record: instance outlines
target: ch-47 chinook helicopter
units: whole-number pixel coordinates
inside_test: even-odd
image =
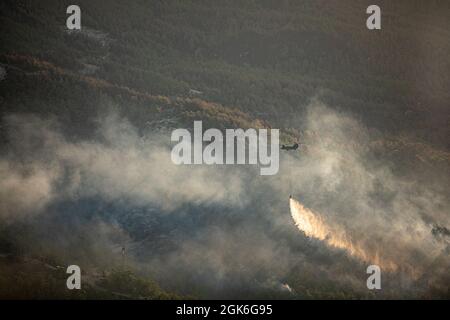
[[[300,144],[296,143],[292,145],[284,145],[284,143],[281,147],[281,150],[285,150],[288,151],[293,150],[297,150],[299,146],[299,145]]]

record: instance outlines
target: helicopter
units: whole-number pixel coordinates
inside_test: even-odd
[[[297,150],[299,146],[299,145],[300,144],[296,143],[292,145],[284,145],[284,143],[281,147],[281,150],[285,150],[288,151],[293,150]]]

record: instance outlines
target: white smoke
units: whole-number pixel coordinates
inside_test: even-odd
[[[290,166],[283,179],[289,182],[290,190],[286,190],[286,185],[282,186],[285,194],[301,195],[302,200],[321,214],[318,221],[323,222],[320,240],[331,241],[328,235],[333,234],[342,241],[353,247],[349,252],[361,251],[358,255],[366,260],[382,259],[401,270],[413,270],[415,274],[423,274],[433,262],[441,259],[446,254],[447,244],[435,240],[431,233],[433,225],[424,220],[424,216],[438,225],[449,225],[450,221],[446,209],[450,204],[444,192],[434,189],[424,181],[417,183],[413,176],[399,178],[387,163],[374,160],[368,153],[372,137],[378,134],[370,132],[351,117],[336,113],[315,100],[309,110],[305,130],[314,133],[310,139],[307,152],[290,161]],[[298,221],[307,235],[311,235],[311,227]]]
[[[175,166],[170,159],[170,145],[166,145],[164,137],[158,136],[140,137],[135,129],[129,122],[112,114],[102,120],[97,141],[70,141],[59,132],[51,122],[32,117],[11,117],[6,121],[11,130],[14,149],[0,160],[1,189],[0,193],[2,210],[0,215],[8,217],[41,212],[50,201],[98,196],[108,201],[120,200],[138,205],[154,205],[166,210],[172,210],[181,205],[189,203],[227,203],[238,206],[245,202],[245,198],[241,198],[242,182],[237,172],[230,172],[223,168],[203,166]]]
[[[281,279],[295,264],[322,274],[339,275],[339,281],[357,287],[357,282],[339,260],[331,265],[299,252],[290,241],[281,242],[270,232],[283,230],[283,236],[289,233],[290,216],[285,200],[289,194],[300,196],[303,202],[320,214],[328,229],[345,231],[345,238],[372,255],[378,251],[380,256],[406,269],[413,267],[424,273],[428,267],[436,271],[437,282],[448,263],[447,244],[431,235],[432,223],[442,226],[449,226],[448,209],[450,205],[446,193],[432,188],[425,183],[418,184],[412,179],[398,177],[391,167],[373,160],[367,153],[373,134],[350,116],[338,113],[317,102],[312,102],[307,118],[303,119],[306,149],[302,145],[297,153],[282,154],[279,175],[263,178],[245,166],[175,166],[170,159],[170,137],[152,134],[142,134],[126,120],[112,113],[100,119],[98,133],[94,140],[77,140],[63,134],[57,123],[28,116],[11,116],[4,121],[8,129],[10,149],[0,159],[0,220],[9,221],[23,217],[45,213],[48,206],[59,201],[98,197],[108,202],[120,201],[131,206],[157,206],[163,211],[175,211],[183,205],[210,205],[215,208],[225,208],[222,213],[234,212],[251,216],[253,220],[242,226],[237,224],[231,229],[216,226],[199,230],[194,237],[182,240],[173,251],[149,258],[148,264],[156,270],[172,275],[183,269],[188,274],[195,274],[204,281],[207,273],[212,283],[227,283],[237,275],[247,278],[260,274]]]

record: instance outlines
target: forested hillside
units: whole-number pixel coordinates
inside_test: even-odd
[[[447,58],[450,51],[448,21],[449,5],[442,1],[430,2],[425,8],[410,1],[380,4],[385,12],[382,32],[369,32],[365,27],[365,2],[285,1],[276,4],[270,1],[222,1],[213,4],[206,1],[152,1],[144,5],[139,1],[128,3],[117,1],[100,2],[92,1],[82,2],[83,32],[66,32],[65,25],[67,1],[4,1],[2,5],[2,54],[28,55],[54,64],[58,67],[154,95],[177,96],[187,95],[190,88],[203,92],[202,99],[238,108],[255,116],[274,121],[277,126],[299,126],[289,122],[293,114],[301,114],[309,99],[316,96],[338,107],[355,113],[371,125],[397,133],[412,131],[421,139],[445,146],[449,119],[447,104],[450,65]]]
[[[398,177],[411,177],[418,184],[429,180],[438,190],[449,190],[450,156],[450,1],[377,1],[382,10],[382,30],[370,31],[366,27],[368,1],[221,0],[120,1],[78,0],[82,13],[82,30],[69,31],[66,27],[66,9],[73,1],[47,0],[3,0],[0,4],[0,79],[1,153],[15,152],[14,128],[6,119],[13,115],[31,115],[54,121],[67,142],[75,145],[96,139],[100,118],[111,109],[131,122],[140,138],[149,132],[168,135],[170,129],[182,127],[191,128],[194,120],[204,120],[204,126],[219,128],[280,128],[282,143],[301,142],[303,155],[318,153],[317,141],[323,142],[328,131],[306,127],[306,119],[310,102],[319,101],[338,114],[351,117],[367,130],[369,136],[361,142],[340,141],[339,150],[353,150],[356,145],[373,158],[375,167],[386,163]],[[186,288],[167,275],[155,274],[164,291],[147,278],[154,274],[140,265],[131,271],[121,270],[119,261],[114,268],[93,267],[90,288],[75,298],[149,298],[178,298],[177,294],[167,294],[165,289],[196,297],[208,297],[209,289],[221,297],[220,286]],[[45,288],[44,297],[74,298],[53,288],[53,282],[46,280],[65,276],[54,265],[64,261],[60,256],[45,264],[51,254],[37,257],[35,247],[30,255],[26,244],[35,240],[24,239],[14,223],[0,221],[0,288],[14,280],[9,276],[17,265],[34,264],[39,271],[33,281]],[[283,277],[296,284],[297,298],[332,298],[373,297],[351,287],[341,287],[328,280],[319,285],[311,278],[322,277],[319,271],[297,265],[283,268]],[[156,222],[143,214],[121,221],[130,234],[139,229],[131,219],[150,224],[151,234],[144,233],[141,240],[161,244],[155,251],[174,244],[163,240],[178,232],[193,232],[184,226],[167,227],[167,216]],[[92,205],[100,216],[119,215],[109,198],[99,205],[92,198],[74,208],[87,213]],[[242,297],[288,297],[286,292],[261,291],[256,294],[249,289]],[[25,277],[19,290],[5,293],[0,290],[0,297],[20,297],[27,290]],[[206,223],[203,219],[218,225],[222,223],[203,213],[188,223]],[[184,219],[199,203],[193,200],[176,219]],[[48,211],[65,211],[63,202],[57,202]],[[437,296],[445,295],[445,289],[436,289]],[[43,228],[32,236],[42,238]],[[399,297],[392,290],[385,297]],[[34,297],[40,294],[38,290],[25,297]],[[242,219],[232,215],[232,222]],[[309,244],[300,247],[308,252]],[[299,268],[307,273],[296,272]]]

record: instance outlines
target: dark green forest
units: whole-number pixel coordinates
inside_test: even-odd
[[[45,118],[58,120],[64,133],[73,141],[91,139],[97,130],[97,118],[107,106],[113,106],[142,132],[154,130],[157,122],[166,129],[191,126],[194,120],[202,120],[209,126],[219,128],[280,128],[282,143],[301,142],[306,153],[321,133],[305,131],[303,119],[310,101],[321,100],[339,113],[352,115],[373,133],[366,148],[375,159],[388,162],[400,177],[414,171],[418,181],[434,176],[436,183],[449,188],[450,158],[450,1],[377,1],[382,10],[382,30],[369,31],[365,26],[369,1],[220,0],[170,0],[166,1],[80,0],[82,30],[66,30],[66,8],[73,2],[56,0],[3,0],[0,4],[0,65],[6,74],[0,82],[0,115],[2,119],[12,114],[35,114]],[[68,293],[57,286],[66,273],[55,267],[63,262],[61,257],[28,252],[26,233],[31,239],[33,231],[21,232],[19,226],[0,221],[0,298],[36,298],[171,299],[208,296],[201,287],[188,291],[155,283],[151,276],[131,267],[98,268],[90,274],[91,282],[80,292]],[[295,288],[299,298],[372,298],[372,294],[362,295],[351,288],[342,288],[329,281],[318,285],[293,268],[286,277],[293,283],[302,283]],[[6,125],[0,125],[2,153],[10,147]],[[266,291],[261,297],[281,297]],[[17,275],[15,269],[24,269]]]

